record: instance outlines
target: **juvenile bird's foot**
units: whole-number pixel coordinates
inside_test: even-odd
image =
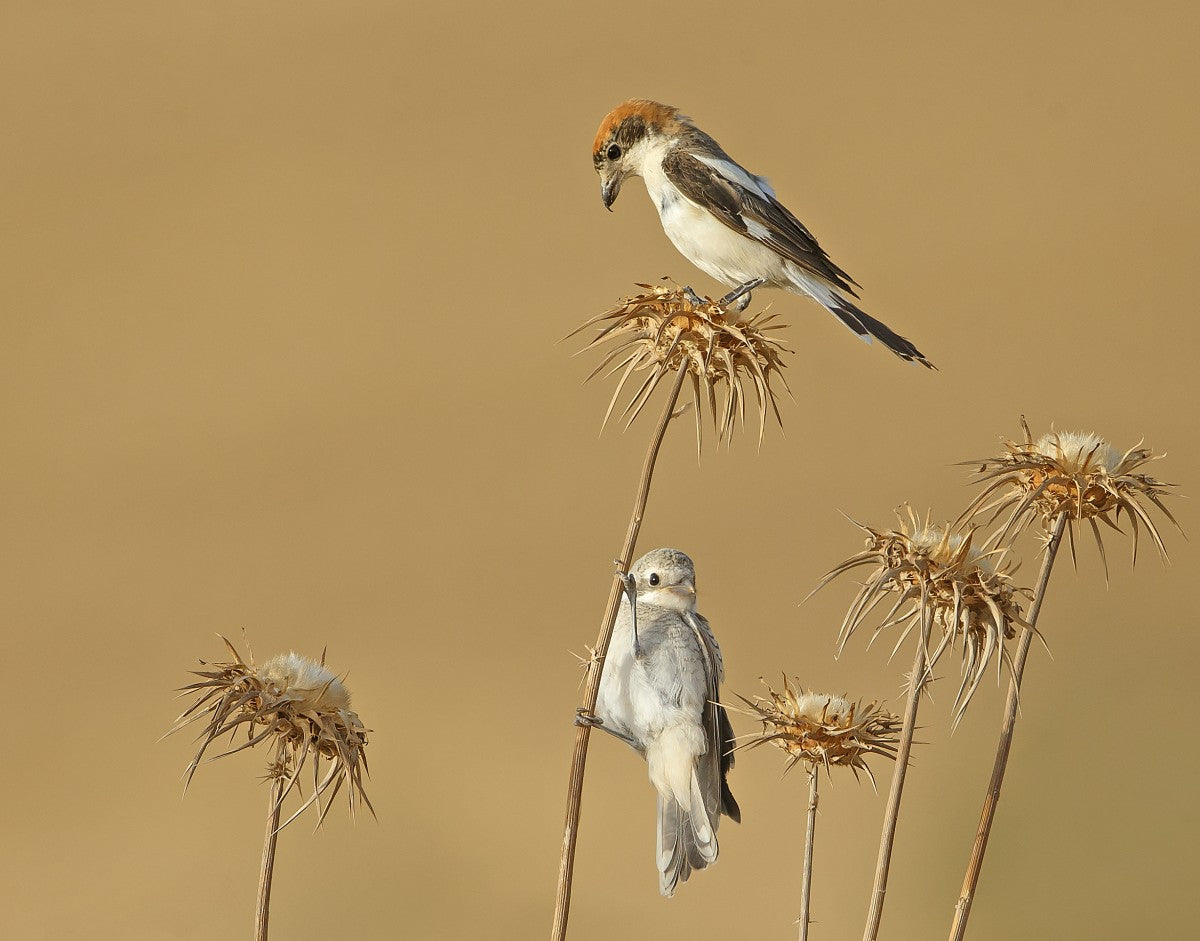
[[[636,580],[629,572],[625,571],[621,565],[620,560],[613,560],[618,569],[614,574],[617,579],[622,583],[623,588],[623,592],[631,605],[636,605]]]
[[[580,706],[576,711],[576,717],[574,721],[575,726],[593,728],[605,732],[632,747],[637,748],[637,743],[631,738],[604,725],[603,720],[599,717]]]
[[[640,661],[644,655],[639,641],[637,622],[637,595],[636,580],[634,576],[628,572],[623,570],[619,560],[615,560],[618,567],[615,577],[623,584],[623,592],[630,606],[633,640],[633,650],[635,659]]]
[[[581,706],[576,709],[576,713],[574,721],[574,725],[584,727],[598,728],[603,726],[603,720],[588,710]]]
[[[685,285],[682,290],[687,301],[693,307],[699,307],[704,304],[703,300],[696,294],[690,286]]]

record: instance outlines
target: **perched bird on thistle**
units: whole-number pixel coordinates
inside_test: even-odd
[[[650,779],[658,793],[658,832],[656,857],[661,893],[668,898],[693,870],[704,869],[718,857],[717,827],[722,813],[740,823],[740,810],[727,785],[727,774],[732,765],[733,732],[718,693],[724,668],[720,649],[706,619],[696,612],[695,570],[691,559],[679,550],[664,548],[647,553],[632,566],[626,578],[628,603],[623,602],[605,659],[593,723],[629,744],[647,760]]]
[[[744,311],[752,290],[764,284],[813,298],[867,343],[876,338],[900,358],[934,368],[915,345],[857,307],[846,296],[857,297],[857,283],[830,259],[810,232],[778,199],[767,180],[746,170],[725,153],[716,141],[673,107],[641,98],[621,104],[603,118],[593,145],[593,163],[601,179],[601,199],[610,211],[625,178],[640,175],[659,214],[665,233],[678,250],[701,270],[733,290],[718,303]]]

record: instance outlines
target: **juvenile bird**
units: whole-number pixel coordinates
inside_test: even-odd
[[[740,823],[740,810],[727,785],[727,773],[733,764],[733,733],[724,708],[719,703],[719,683],[724,679],[721,651],[707,621],[696,611],[695,570],[691,559],[679,550],[664,548],[647,553],[631,567],[626,584],[637,605],[623,599],[603,669],[596,710],[599,727],[626,742],[647,760],[650,780],[658,792],[658,829],[656,859],[662,895],[669,897],[690,874],[715,862],[718,855],[717,829],[722,812]]]
[[[717,142],[672,106],[635,98],[620,105],[603,118],[593,145],[593,163],[600,176],[602,202],[610,210],[626,177],[640,175],[657,210],[666,235],[680,252],[701,270],[733,290],[720,302],[741,312],[749,302],[751,290],[764,285],[811,297],[867,342],[874,336],[900,358],[934,368],[915,345],[857,307],[845,295],[857,298],[857,283],[830,259],[807,228],[779,201],[767,180],[750,172],[729,157]]]

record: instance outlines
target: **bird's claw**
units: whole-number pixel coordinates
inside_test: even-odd
[[[624,593],[631,604],[636,604],[636,579],[624,567],[621,560],[614,560],[614,564],[616,568],[614,575],[622,584]]]
[[[685,298],[692,307],[698,307],[703,306],[704,302],[694,291],[690,286],[685,285],[682,290]]]
[[[603,726],[603,720],[590,711],[583,707],[578,707],[574,721],[575,726],[592,728]]]
[[[765,283],[765,278],[755,278],[742,284],[735,288],[717,302],[719,306],[732,310],[739,313],[745,310],[751,300],[753,290]]]
[[[633,648],[635,659],[640,660],[642,656],[642,650],[639,643],[637,621],[637,585],[635,577],[629,572],[624,570],[619,560],[615,560],[619,570],[613,574],[622,583],[624,595],[630,606],[632,622]]]

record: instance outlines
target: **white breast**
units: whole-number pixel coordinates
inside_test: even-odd
[[[691,262],[710,276],[731,288],[756,278],[764,278],[768,284],[782,286],[789,283],[782,257],[762,244],[735,231],[698,204],[683,196],[668,179],[662,169],[662,159],[668,147],[664,142],[657,145],[647,145],[640,169],[649,194],[659,213],[663,229],[676,248]]]
[[[605,659],[595,712],[613,732],[632,737],[637,733],[630,692],[631,674],[634,664],[632,644],[632,623],[627,616],[618,617],[610,642],[608,653]],[[623,601],[623,615],[627,607]]]

